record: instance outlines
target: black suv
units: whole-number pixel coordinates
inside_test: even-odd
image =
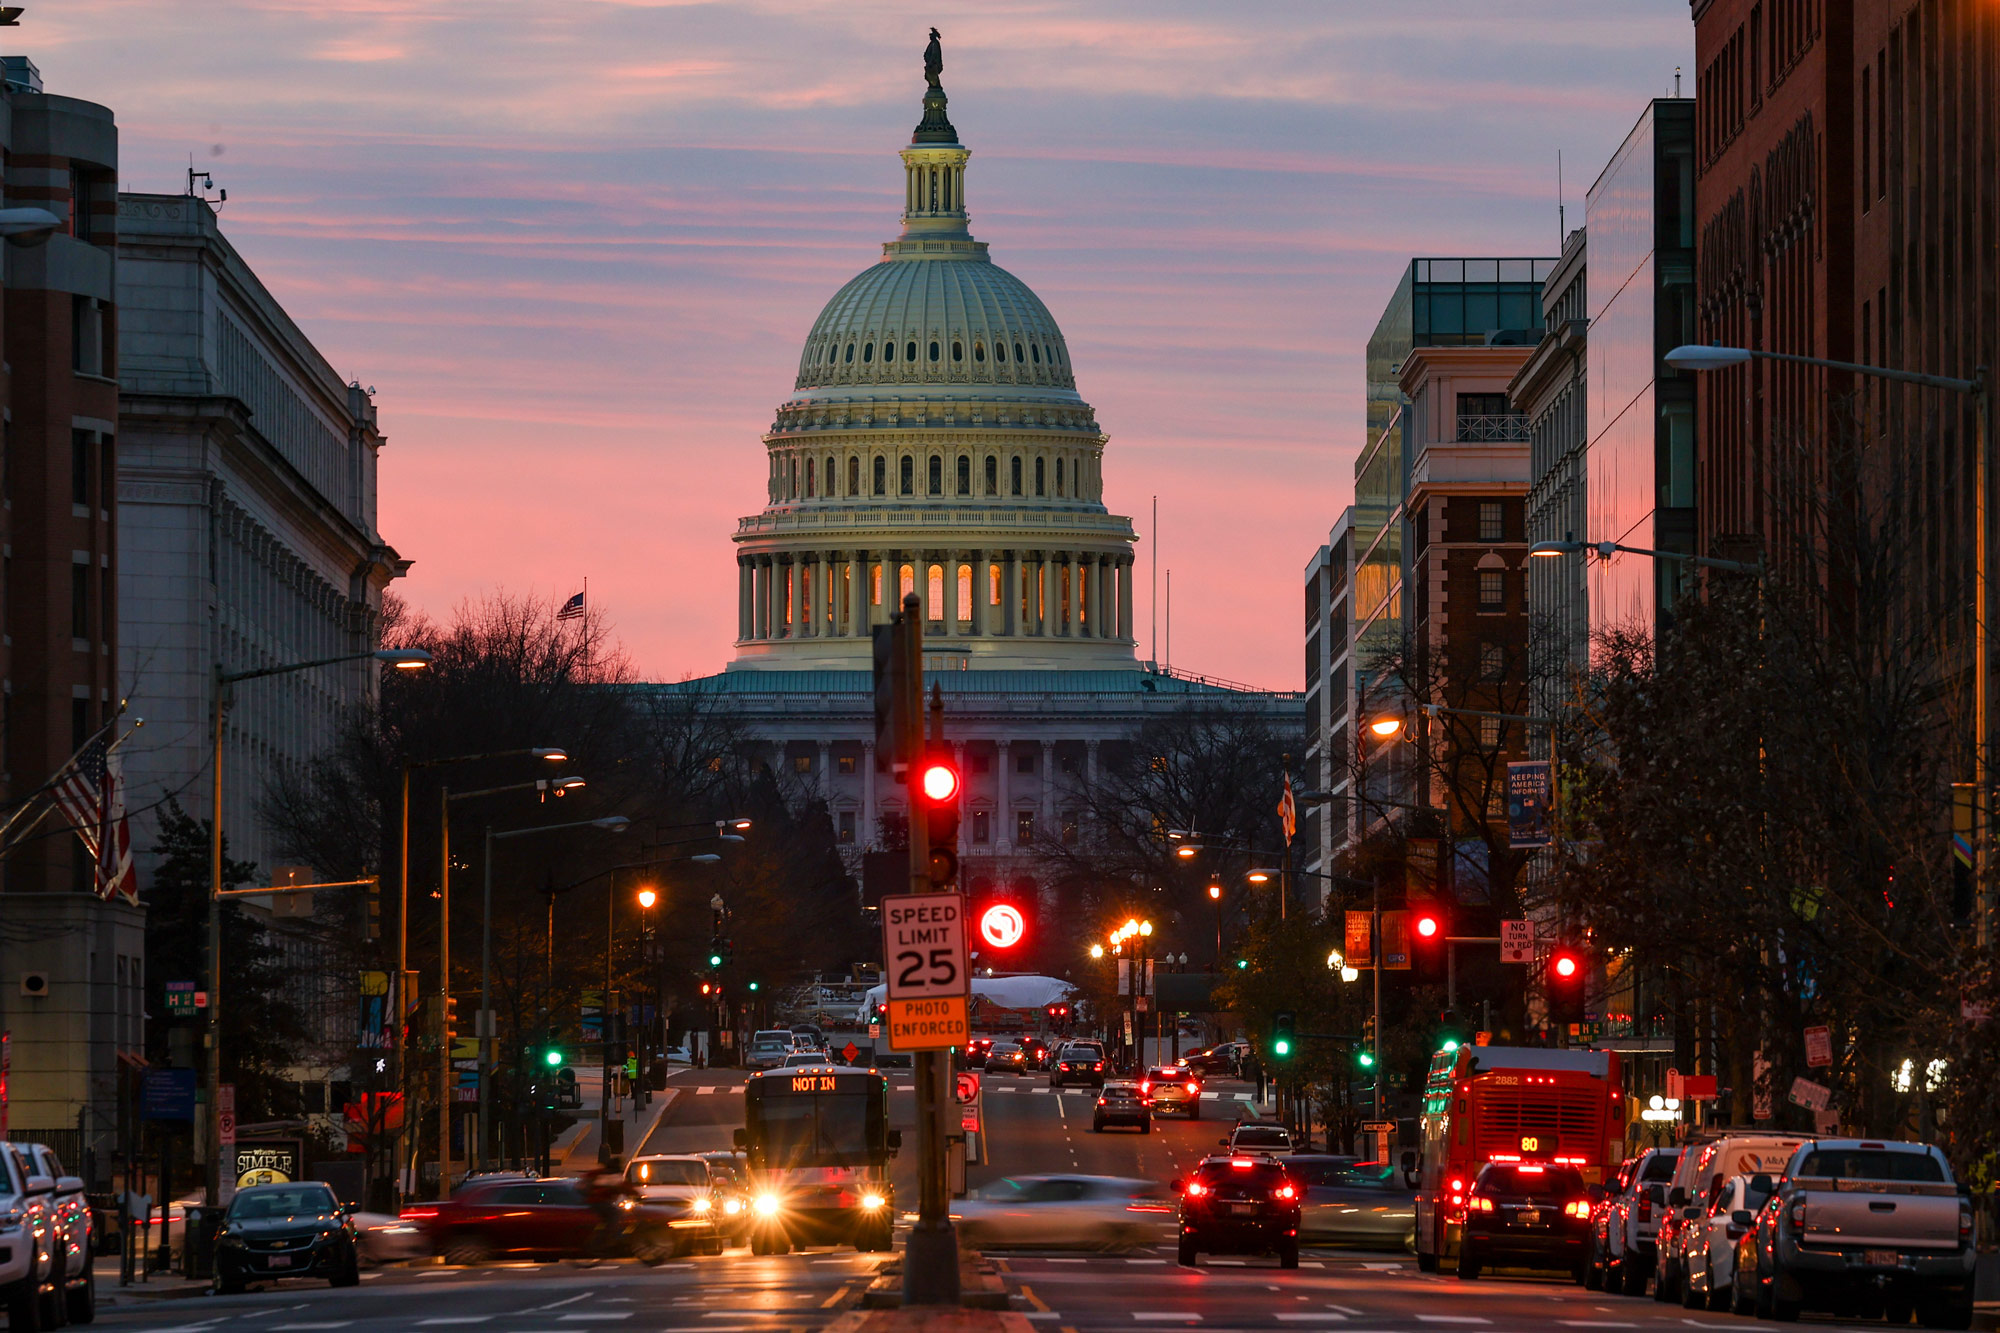
[[[1093,1043],[1072,1043],[1063,1047],[1052,1064],[1049,1084],[1050,1088],[1063,1088],[1074,1082],[1081,1083],[1100,1089],[1105,1086],[1107,1062],[1103,1048]]]
[[[1182,1266],[1196,1266],[1198,1253],[1276,1253],[1283,1268],[1298,1267],[1302,1190],[1279,1162],[1268,1156],[1230,1156],[1206,1157],[1191,1178],[1172,1183],[1180,1197],[1178,1261]]]
[[[1465,1218],[1456,1271],[1461,1280],[1476,1278],[1488,1263],[1568,1269],[1580,1284],[1584,1279],[1588,1259],[1593,1198],[1576,1167],[1534,1163],[1490,1163],[1482,1168],[1465,1201]]]
[[[337,1287],[357,1286],[360,1280],[353,1208],[340,1205],[328,1186],[317,1181],[254,1186],[238,1190],[225,1215],[215,1251],[215,1288],[223,1295],[242,1291],[246,1282],[287,1277],[322,1278]]]

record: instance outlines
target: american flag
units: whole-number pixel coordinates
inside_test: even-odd
[[[101,734],[83,747],[56,778],[51,797],[96,861],[95,890],[100,898],[108,900],[116,894],[137,903],[137,885],[133,864],[121,762]]]
[[[585,614],[585,592],[579,592],[571,597],[558,612],[557,619],[563,621],[582,618]]]

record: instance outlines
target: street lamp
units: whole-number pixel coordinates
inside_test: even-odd
[[[1660,560],[1680,561],[1700,566],[1761,576],[1764,571],[1761,562],[1753,563],[1703,556],[1691,553],[1630,546],[1606,540],[1592,543],[1572,539],[1543,541],[1532,544],[1528,552],[1531,557],[1558,557],[1577,554],[1595,554],[1602,560],[1608,560],[1618,553],[1632,554]]]
[[[1403,718],[1395,715],[1385,715],[1375,719],[1369,723],[1369,731],[1378,738],[1387,739],[1397,736],[1403,728]]]
[[[222,1202],[220,1114],[221,1060],[220,1003],[222,987],[223,803],[223,741],[231,685],[245,681],[356,661],[373,660],[407,670],[423,669],[432,661],[429,652],[414,648],[372,650],[237,672],[226,672],[219,662],[213,668],[212,699],[212,793],[208,938],[208,998],[206,1023],[208,1096],[205,1130],[208,1162],[205,1184],[205,1203],[212,1207]]]
[[[1992,398],[1988,367],[1978,365],[1971,380],[1786,353],[1712,345],[1684,345],[1667,352],[1664,360],[1675,368],[1699,372],[1741,366],[1756,358],[1809,366],[1970,395],[1974,404],[1975,579],[1973,592],[1974,736],[1973,812],[1974,884],[1977,901],[1976,941],[1983,951],[1991,947],[1994,898],[1991,877],[1992,812],[1988,785],[1990,729],[1991,651],[1989,646],[1990,602],[1989,585]]]

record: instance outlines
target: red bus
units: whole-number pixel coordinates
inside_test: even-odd
[[[1416,1243],[1420,1270],[1435,1271],[1442,1260],[1454,1258],[1463,1223],[1465,1193],[1488,1162],[1542,1161],[1576,1166],[1588,1184],[1601,1184],[1621,1163],[1624,1149],[1624,1100],[1619,1059],[1615,1052],[1481,1046],[1464,1046],[1435,1055],[1425,1088],[1418,1187],[1415,1195]]]

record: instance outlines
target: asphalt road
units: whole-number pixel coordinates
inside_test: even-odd
[[[594,1328],[756,1333],[819,1329],[854,1304],[886,1257],[823,1249],[777,1257],[752,1257],[745,1249],[645,1269],[631,1263],[514,1263],[466,1269],[427,1265],[370,1270],[354,1291],[292,1281],[238,1297],[125,1298],[100,1310],[98,1324],[119,1329],[196,1333],[425,1330],[459,1333],[573,1333]],[[1272,1259],[1207,1258],[1193,1271],[1176,1266],[1164,1219],[1159,1243],[1110,1255],[1021,1250],[990,1254],[1031,1325],[1054,1332],[1245,1329],[1338,1330],[1342,1333],[1469,1333],[1488,1331],[1751,1329],[1752,1321],[1583,1291],[1562,1275],[1506,1275],[1469,1282],[1422,1273],[1402,1254],[1307,1248],[1297,1271],[1280,1271]],[[1081,1172],[1168,1180],[1187,1172],[1244,1109],[1232,1084],[1204,1104],[1202,1120],[1156,1119],[1153,1133],[1091,1132],[1092,1092],[1050,1092],[1042,1080],[999,1075],[987,1080],[986,1117],[992,1161],[968,1169],[972,1186],[1013,1173]],[[672,1153],[726,1147],[741,1119],[741,1076],[727,1071],[691,1071],[674,1076],[677,1095],[642,1150]],[[905,1075],[895,1075],[891,1119],[912,1130],[914,1101]],[[914,1153],[906,1149],[897,1163],[898,1200],[905,1210],[914,1205]]]

